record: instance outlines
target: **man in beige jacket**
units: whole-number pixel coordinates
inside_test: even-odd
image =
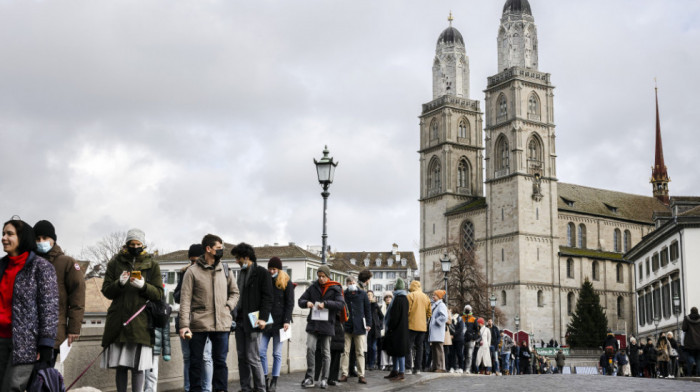
[[[203,353],[207,337],[211,340],[214,370],[212,383],[214,392],[227,391],[228,379],[227,357],[232,319],[231,311],[235,308],[239,298],[239,290],[232,273],[220,262],[223,255],[223,240],[217,236],[208,233],[201,242],[205,252],[184,274],[180,298],[179,332],[182,339],[190,339],[190,392],[201,392],[201,372]]]
[[[422,367],[423,351],[423,347],[427,329],[427,322],[431,316],[431,303],[429,297],[422,291],[420,282],[414,280],[409,287],[409,293],[407,297],[409,305],[408,315],[409,323],[409,340],[410,352],[406,359],[406,368],[407,372],[413,367],[413,374],[420,374]]]

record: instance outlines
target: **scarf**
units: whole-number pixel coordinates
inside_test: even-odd
[[[336,285],[341,287],[341,294],[344,300],[344,294],[342,289],[342,285],[338,282],[330,280],[323,284],[319,284],[322,290],[322,299],[324,296],[328,289],[332,286],[336,286]],[[347,305],[345,305],[342,310],[341,317],[341,322],[346,323],[349,319]]]

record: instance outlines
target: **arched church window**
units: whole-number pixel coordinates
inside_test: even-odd
[[[506,306],[507,304],[507,294],[505,290],[504,289],[501,293],[501,306]]]
[[[628,252],[630,250],[631,246],[631,234],[629,230],[625,230],[624,233],[624,243],[623,241],[624,247],[624,252]]]
[[[620,295],[617,299],[617,315],[620,319],[621,318],[624,316],[624,298],[621,296]]]
[[[541,290],[540,289],[537,293],[537,306],[539,307],[543,307],[544,305],[543,291]]]
[[[575,298],[574,293],[571,292],[567,294],[567,313],[568,315],[572,315],[574,311],[575,303]]]
[[[592,279],[596,281],[600,280],[599,279],[599,266],[597,261],[593,261],[592,266]]]
[[[458,137],[467,141],[465,142],[469,142],[470,130],[469,123],[467,119],[466,118],[462,118],[459,123],[458,133]]]
[[[441,190],[441,166],[440,162],[437,158],[433,158],[429,166],[428,171],[428,181],[427,185],[428,191],[428,195],[431,196],[438,194]]]
[[[540,112],[540,106],[539,99],[536,93],[533,92],[528,99],[528,118],[532,120],[539,120]]]
[[[457,183],[459,193],[469,193],[470,189],[470,167],[469,163],[466,158],[462,158],[458,165],[458,173],[457,177],[458,185]]]
[[[616,267],[616,281],[619,283],[623,283],[624,279],[623,267],[621,263],[618,263]]]
[[[567,225],[567,246],[570,247],[575,247],[574,234],[575,236],[575,226],[573,222],[569,222]]]
[[[578,242],[579,248],[586,248],[586,226],[583,224],[579,224],[578,229]]]
[[[461,230],[461,244],[463,251],[469,254],[474,250],[475,236],[473,223],[469,221],[465,221],[462,225]]]
[[[567,269],[567,278],[574,278],[574,262],[572,258],[568,258],[567,261],[566,267]]]
[[[506,98],[504,94],[501,94],[498,99],[498,109],[497,116],[500,120],[501,119],[505,118],[507,115],[507,102]]]
[[[616,252],[621,252],[621,232],[617,227],[614,231],[614,236],[613,240],[614,250]]]
[[[509,170],[509,150],[508,141],[505,136],[501,135],[496,143],[496,171],[503,172],[496,175],[503,175],[508,174]]]
[[[431,122],[430,127],[430,139],[431,141],[436,140],[438,140],[438,121],[435,119],[434,118]]]
[[[538,173],[542,173],[542,146],[538,138],[533,135],[529,140],[527,146],[528,150],[527,151],[528,169],[531,174]]]

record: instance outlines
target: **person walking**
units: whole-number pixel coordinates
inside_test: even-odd
[[[321,265],[317,271],[317,280],[307,288],[298,301],[299,308],[310,309],[307,319],[306,331],[307,335],[306,349],[307,369],[301,385],[304,388],[314,388],[313,380],[315,367],[316,347],[320,345],[323,358],[320,388],[327,389],[330,365],[330,341],[335,332],[334,318],[339,311],[343,315],[341,321],[345,322],[347,316],[344,311],[345,303],[340,283],[330,280],[330,268],[326,265]]]
[[[499,333],[501,334],[500,341],[501,339],[500,348],[500,360],[502,373],[505,375],[510,375],[510,357],[512,348],[514,344],[513,339],[502,331]]]
[[[465,373],[470,374],[472,373],[473,361],[473,355],[475,351],[475,347],[480,335],[479,332],[479,328],[476,317],[473,314],[471,305],[466,305],[464,308],[464,314],[462,317],[465,324],[465,365],[464,369]]]
[[[284,271],[280,257],[275,256],[270,259],[267,266],[273,283],[272,288],[272,309],[271,311],[273,323],[264,330],[261,337],[260,346],[260,358],[265,377],[268,392],[276,392],[277,382],[281,372],[283,342],[280,341],[280,336],[281,330],[288,331],[291,325],[294,302],[294,285],[290,280],[290,276]],[[273,343],[272,352],[273,352],[272,377],[269,377],[267,356],[268,346],[271,339]]]
[[[435,290],[432,295],[433,303],[431,309],[432,315],[429,324],[429,340],[431,349],[432,365],[436,373],[442,373],[446,372],[445,365],[444,347],[446,323],[448,319],[447,307],[442,300],[446,292],[443,290]]]
[[[37,253],[51,263],[55,270],[58,285],[59,309],[57,334],[51,366],[54,367],[60,346],[67,338],[69,346],[80,337],[85,307],[85,280],[83,272],[76,260],[64,253],[60,246],[56,243],[57,237],[53,224],[46,220],[41,220],[34,225],[34,233],[36,237]]]
[[[492,367],[490,351],[491,341],[491,329],[485,326],[484,318],[479,318],[477,321],[480,327],[479,333],[481,338],[479,342],[479,346],[476,359],[476,366],[478,370],[483,364],[484,370],[479,372],[483,374],[490,375],[491,373]]]
[[[695,375],[695,376],[700,375],[700,315],[697,307],[692,307],[689,315],[685,316],[682,325],[682,331],[684,332],[683,349],[686,354],[686,371],[685,375],[689,377]],[[693,373],[693,365],[695,365],[695,369]]]
[[[384,340],[384,348],[388,354],[392,356],[393,366],[392,370],[385,378],[391,381],[403,381],[405,377],[406,363],[405,359],[410,350],[408,346],[409,340],[409,303],[407,297],[405,282],[401,278],[397,278],[394,286],[393,299],[388,308],[384,320],[386,332]]]
[[[148,313],[143,309],[148,301],[160,301],[163,296],[163,283],[159,265],[145,249],[145,232],[135,228],[128,231],[124,245],[120,252],[111,259],[107,266],[101,294],[112,301],[108,309],[102,343],[105,348],[101,363],[102,368],[116,369],[115,381],[118,392],[126,392],[127,388],[129,369],[131,372],[131,384],[133,392],[142,392],[145,380],[145,370],[153,368],[153,349],[152,332],[149,328]],[[127,325],[122,324],[131,319]]]
[[[45,368],[49,367],[53,359],[53,350],[56,340],[59,317],[59,292],[55,270],[51,263],[35,253],[37,244],[32,227],[17,217],[14,217],[3,225],[2,236],[2,246],[6,254],[0,261],[0,391],[25,391],[34,366]]]
[[[226,360],[229,349],[229,337],[233,320],[231,312],[237,306],[240,294],[235,278],[221,262],[224,250],[223,241],[219,236],[208,234],[203,237],[201,244],[205,252],[185,271],[180,297],[179,334],[182,339],[190,339],[190,366],[189,370],[190,392],[202,392],[202,382],[203,355],[207,339],[211,340],[213,365],[213,391],[228,391],[228,368]]]
[[[358,377],[358,383],[363,384],[367,383],[365,376],[365,359],[364,354],[367,345],[366,336],[371,327],[372,316],[371,316],[369,299],[366,293],[358,287],[356,280],[352,276],[346,279],[347,288],[344,295],[348,311],[348,319],[344,325],[345,336],[344,352],[341,358],[341,373],[340,382],[347,382],[349,371],[349,359],[351,350],[351,346],[354,342],[356,363]]]
[[[431,302],[427,295],[423,292],[419,281],[415,280],[410,283],[407,299],[409,307],[409,333],[408,337],[410,350],[406,357],[406,363],[407,369],[415,374],[420,374],[422,369],[423,355],[423,350],[426,333],[428,329],[427,325],[431,315]]]
[[[211,354],[212,350],[211,340],[207,339],[204,348],[202,360],[201,375],[202,387],[202,392],[211,392],[212,384],[213,366]],[[204,250],[201,244],[192,244],[188,250],[188,257],[190,264],[182,268],[178,273],[178,281],[175,289],[173,293],[173,298],[175,303],[180,304],[181,289],[184,276],[186,270],[196,263],[197,259],[204,254]],[[183,370],[184,392],[190,392],[189,374],[190,362],[190,340],[179,337],[183,359]],[[179,317],[175,317],[175,331],[179,333],[180,328],[179,323]]]

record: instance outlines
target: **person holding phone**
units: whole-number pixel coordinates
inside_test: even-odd
[[[145,379],[144,371],[153,367],[152,331],[148,328],[148,315],[144,307],[147,301],[160,301],[163,296],[163,285],[159,264],[145,250],[145,233],[139,229],[132,229],[127,232],[125,244],[121,251],[109,261],[102,288],[103,295],[112,301],[108,311],[102,342],[105,349],[101,363],[102,368],[116,369],[116,386],[118,392],[127,392],[128,371],[131,370],[132,392],[139,392],[143,390]]]
[[[258,265],[253,247],[245,243],[240,243],[231,250],[231,254],[236,260],[241,269],[237,281],[240,292],[240,297],[237,307],[237,326],[235,334],[238,358],[239,380],[243,392],[251,391],[251,381],[255,391],[265,392],[267,387],[261,362],[259,349],[261,333],[265,328],[269,320],[272,307],[273,297],[272,281],[271,276],[267,268]],[[258,318],[253,325],[248,315],[258,311]]]

